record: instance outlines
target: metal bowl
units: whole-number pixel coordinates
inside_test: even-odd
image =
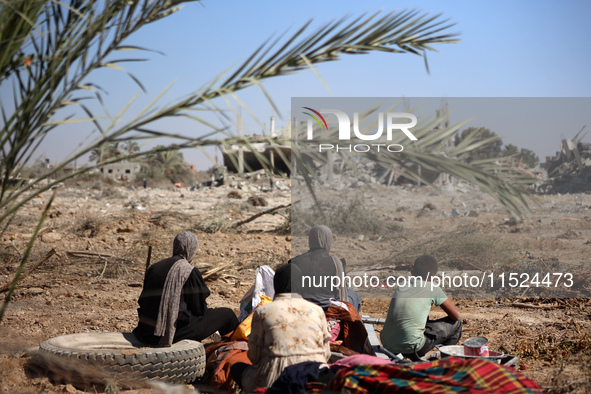
[[[452,356],[466,358],[476,358],[495,359],[499,359],[505,356],[503,353],[493,351],[489,351],[489,355],[484,357],[480,356],[473,356],[464,354],[464,346],[460,345],[450,345],[446,346],[441,346],[437,349],[444,355],[448,356]]]

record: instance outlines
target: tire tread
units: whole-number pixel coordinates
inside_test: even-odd
[[[43,353],[68,360],[78,360],[86,364],[104,367],[106,371],[118,377],[132,377],[136,379],[156,379],[177,384],[184,384],[191,383],[203,376],[205,371],[205,353],[203,345],[198,341],[184,340],[179,342],[168,348],[140,348],[130,353],[129,349],[91,349],[79,348],[73,349],[62,346],[63,341],[68,342],[68,335],[50,339],[42,343],[39,349]],[[100,333],[95,333],[97,341],[100,341]],[[93,333],[85,333],[80,335],[92,336]]]

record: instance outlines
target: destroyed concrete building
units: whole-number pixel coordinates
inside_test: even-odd
[[[270,129],[263,129],[263,136],[255,135],[247,138],[249,146],[233,144],[222,147],[222,152],[224,165],[229,172],[241,174],[245,172],[254,172],[264,169],[266,170],[271,169],[272,173],[290,177],[291,173],[290,165],[291,161],[291,147],[288,142],[291,138],[291,123],[285,128],[280,128],[276,133],[275,126],[275,117],[271,114],[270,121]],[[242,125],[242,118],[239,114],[236,134],[238,138],[243,138]],[[283,144],[277,143],[284,140]]]
[[[546,157],[546,162],[541,165],[547,172],[548,178],[542,182],[538,182],[535,186],[536,191],[547,194],[586,193],[591,192],[591,144],[581,141],[582,137],[578,138],[578,134],[574,139],[563,139],[561,145],[561,150],[552,157]]]
[[[222,152],[224,165],[229,172],[240,173],[239,156],[242,149],[243,163],[243,169],[247,172],[253,172],[262,169],[261,158],[264,158],[270,165],[274,169],[274,173],[281,174],[290,175],[290,168],[288,164],[291,159],[291,147],[283,145],[272,145],[261,137],[257,142],[256,138],[251,144],[251,150],[237,145],[230,145],[229,148],[223,148]]]

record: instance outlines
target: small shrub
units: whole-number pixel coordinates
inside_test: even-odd
[[[104,225],[103,219],[99,216],[95,217],[92,217],[84,219],[77,225],[77,233],[88,238],[92,238],[97,236]]]
[[[207,217],[196,225],[196,229],[202,232],[207,233],[211,233],[222,232],[229,228],[229,223],[223,217],[215,216],[209,216]]]
[[[356,235],[361,234],[368,235],[372,235],[376,234],[381,235],[385,234],[388,230],[387,224],[377,211],[368,208],[362,195],[358,194],[355,195],[346,195],[338,199],[334,199],[320,200],[318,203],[306,208],[296,206],[292,215],[292,234],[297,235],[305,235],[312,226],[319,224],[323,224],[329,227],[334,234],[349,235]]]
[[[280,235],[284,235],[291,234],[292,222],[291,207],[287,209],[287,215],[281,215],[285,217],[285,221],[274,230],[274,232]]]
[[[429,254],[436,258],[440,265],[440,271],[446,267],[453,269],[465,269],[466,262],[470,263],[470,269],[477,269],[487,270],[517,263],[519,259],[519,255],[521,248],[520,244],[511,240],[505,240],[491,237],[478,231],[478,226],[470,224],[461,227],[455,231],[445,232],[411,245],[405,249],[393,251],[391,256],[385,258],[384,261],[393,264],[412,264],[417,257],[423,254]]]
[[[434,204],[427,202],[429,203],[424,204],[422,210],[426,210],[433,211],[437,210],[436,206]]]
[[[238,191],[232,190],[234,191],[230,191],[227,195],[227,198],[236,199],[241,199],[242,197],[241,193],[238,192]]]
[[[250,196],[247,201],[249,204],[255,207],[264,207],[268,205],[268,204],[267,200],[263,197],[257,196]]]
[[[121,193],[121,191],[117,188],[110,187],[108,188],[103,188],[101,192],[97,197],[97,200],[108,199],[108,200],[121,199],[126,199],[127,197],[125,194]]]
[[[231,223],[228,217],[227,210],[223,206],[219,204],[213,207],[212,214],[208,216],[196,224],[195,228],[199,231],[209,233],[223,232],[230,227]]]
[[[104,278],[117,279],[122,279],[130,276],[130,272],[126,265],[125,261],[116,261],[112,262],[110,261],[106,263],[103,270],[102,274]]]

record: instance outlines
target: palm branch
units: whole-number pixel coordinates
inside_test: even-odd
[[[468,182],[488,194],[515,216],[519,218],[529,213],[527,197],[531,192],[523,186],[530,184],[532,180],[516,171],[510,166],[501,164],[496,158],[465,162],[471,153],[499,141],[497,136],[482,139],[475,133],[468,135],[456,146],[453,142],[454,135],[468,123],[469,119],[458,124],[443,128],[438,128],[447,115],[443,113],[440,117],[421,121],[413,131],[416,141],[409,141],[402,132],[398,138],[388,142],[384,134],[380,140],[371,141],[376,144],[398,144],[404,147],[402,152],[394,154],[385,154],[374,149],[362,154],[352,154],[345,150],[329,153],[319,151],[318,144],[338,144],[338,127],[329,124],[328,131],[322,138],[307,142],[305,138],[307,132],[303,126],[295,130],[294,137],[291,142],[295,142],[296,148],[292,150],[293,162],[297,167],[297,173],[302,176],[312,196],[316,199],[314,180],[318,179],[320,171],[327,166],[332,166],[335,160],[342,160],[352,171],[357,171],[359,158],[378,164],[388,171],[402,172],[406,177],[425,184],[430,183],[416,170],[417,166],[451,175]],[[379,106],[368,109],[360,115],[360,124],[366,123],[363,133],[367,134],[375,128],[375,122],[366,122],[378,110]]]
[[[11,38],[22,43],[4,67],[1,83],[11,82],[17,86],[12,112],[2,103],[3,126],[0,135],[3,151],[3,182],[0,197],[0,223],[37,194],[66,179],[110,163],[164,150],[212,146],[236,143],[249,147],[248,139],[235,139],[225,128],[211,124],[195,114],[195,109],[218,112],[222,110],[213,101],[218,98],[236,98],[235,92],[255,85],[265,92],[262,83],[267,78],[294,73],[316,63],[338,60],[344,54],[364,54],[375,50],[393,53],[410,53],[422,56],[435,44],[457,42],[456,35],[445,32],[452,26],[438,15],[421,14],[416,11],[403,11],[341,19],[323,25],[310,33],[311,24],[307,23],[288,37],[264,43],[250,57],[227,76],[221,74],[204,87],[185,98],[166,105],[159,105],[159,98],[128,122],[120,122],[128,107],[106,122],[92,112],[86,101],[92,97],[102,103],[102,88],[88,80],[92,72],[100,68],[121,69],[120,63],[137,59],[111,59],[120,51],[140,48],[124,45],[125,40],[142,27],[177,10],[180,1],[148,0],[129,2],[110,0],[101,5],[89,0],[80,0],[66,4],[49,1],[37,8],[27,8],[26,20],[34,27]],[[35,152],[46,135],[59,126],[76,121],[92,121],[100,133],[98,138],[80,149],[37,179],[17,190],[10,190],[7,183],[20,163],[26,162]],[[170,136],[178,141],[175,145],[119,155],[61,177],[41,186],[41,179],[49,179],[67,165],[105,144],[124,143]],[[156,121],[177,116],[187,117],[208,127],[213,132],[199,138],[157,130]],[[10,9],[17,7],[25,8],[24,0],[6,1],[0,11],[0,20],[5,20],[4,15],[12,15]],[[87,116],[80,118],[71,115],[63,118],[63,107],[78,107]],[[32,59],[30,65],[19,65],[17,53]],[[9,24],[2,24],[0,30],[8,29]],[[80,95],[90,92],[91,96]]]

